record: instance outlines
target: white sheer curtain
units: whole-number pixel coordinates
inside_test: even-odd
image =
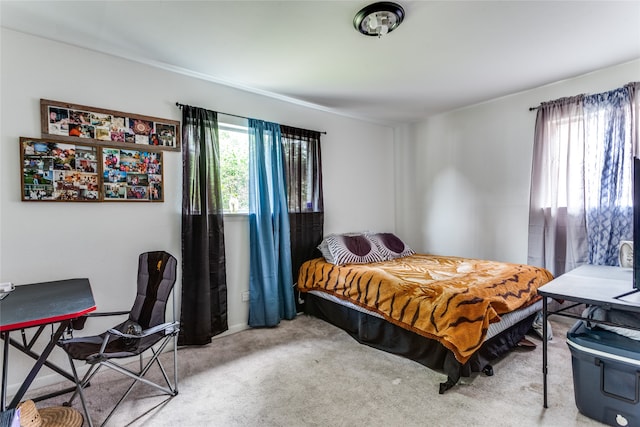
[[[633,155],[638,155],[639,112],[640,108],[637,92],[640,83],[630,83],[622,88],[596,95],[580,95],[541,104],[538,110],[535,129],[529,219],[529,264],[544,267],[556,276],[585,263],[615,265],[619,240],[630,239],[632,234],[631,183],[631,160]]]
[[[555,277],[585,262],[588,253],[584,199],[584,122],[582,96],[575,96],[541,104],[538,110],[535,129],[529,221],[529,264],[546,267]]]

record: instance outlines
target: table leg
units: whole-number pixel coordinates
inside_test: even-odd
[[[543,381],[543,407],[548,409],[547,398],[547,344],[548,346],[547,339],[548,336],[547,325],[548,310],[547,305],[547,298],[543,296],[543,325],[542,332],[543,336],[542,340],[543,344],[543,359],[542,363]]]
[[[6,400],[7,378],[8,371],[9,343],[9,332],[2,332],[1,335],[4,343],[3,346],[3,356],[2,377],[2,381],[0,401],[0,411],[6,411]]]
[[[40,355],[30,349],[32,347],[26,347],[20,343],[15,340],[10,338],[9,341],[11,346],[17,349],[26,355],[37,361],[39,359]],[[75,383],[75,379],[72,375],[48,360],[44,360],[44,366],[46,366],[60,375]]]
[[[51,338],[49,343],[47,345],[34,365],[11,402],[9,407],[14,408],[17,406],[42,367],[55,346],[57,342],[70,322],[68,320],[60,323],[58,328]]]

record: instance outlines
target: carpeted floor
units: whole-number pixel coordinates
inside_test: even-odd
[[[535,335],[528,338],[539,345],[533,350],[517,349],[494,364],[495,376],[489,377],[479,374],[466,379],[443,395],[438,395],[438,384],[446,379],[444,375],[412,361],[361,345],[340,329],[316,318],[300,315],[295,320],[282,322],[277,328],[248,330],[217,339],[206,347],[179,349],[179,395],[169,400],[144,385],[136,385],[132,394],[110,421],[108,426],[288,426],[546,426],[597,426],[602,424],[580,415],[574,403],[571,357],[565,339],[569,321],[565,319],[551,320],[555,338],[549,343],[549,408],[543,409],[542,382],[542,343]],[[106,372],[98,375],[86,392],[94,422],[100,424],[127,384],[117,374]],[[38,407],[57,405],[63,400],[59,397],[39,402]],[[172,363],[164,363],[168,370],[172,371]],[[74,406],[81,409],[78,401]]]

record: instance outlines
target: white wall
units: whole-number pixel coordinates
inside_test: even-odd
[[[166,250],[177,257],[180,265],[181,153],[167,152],[164,159],[165,203],[91,203],[21,202],[20,191],[19,137],[40,137],[40,98],[158,117],[181,120],[181,114],[175,102],[326,132],[322,138],[326,233],[366,229],[394,231],[396,207],[385,198],[394,191],[393,146],[393,129],[242,91],[138,63],[3,29],[0,35],[1,68],[0,141],[0,280],[22,284],[76,277],[89,277],[99,311],[128,309],[133,302],[138,253],[149,250]],[[236,331],[247,327],[248,306],[239,295],[248,288],[248,228],[246,217],[233,216],[225,221],[230,331]],[[12,351],[8,382],[14,393],[31,364]],[[111,325],[113,320],[89,324],[84,332],[98,332]],[[60,380],[44,369],[37,385]],[[66,364],[62,354],[55,354],[56,360]]]
[[[491,259],[510,262],[527,263],[529,189],[536,111],[529,112],[529,107],[536,106],[542,102],[583,93],[598,93],[618,88],[629,82],[640,80],[640,59],[632,62],[594,72],[586,75],[428,118],[412,127],[407,144],[396,144],[396,158],[405,160],[407,175],[403,179],[410,184],[408,190],[396,211],[397,231],[411,237],[415,249],[424,252]],[[401,176],[404,170],[397,170]]]

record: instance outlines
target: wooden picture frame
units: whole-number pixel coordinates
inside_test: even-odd
[[[85,145],[59,140],[20,137],[21,184],[21,201],[55,201],[88,202],[118,201],[141,202],[164,202],[164,168],[162,151],[124,149],[119,147],[101,147],[89,144]]]
[[[100,201],[100,172],[98,148],[94,146],[87,146],[65,142],[20,137],[21,171],[21,196],[23,201],[50,201],[93,202]]]
[[[145,151],[117,148],[101,147],[103,176],[102,195],[104,201],[135,201],[164,202],[162,152],[156,151]]]
[[[180,122],[172,120],[68,103],[56,101],[41,99],[41,137],[54,140],[69,141],[79,144],[92,144],[113,146],[136,150],[165,151],[180,151]]]

